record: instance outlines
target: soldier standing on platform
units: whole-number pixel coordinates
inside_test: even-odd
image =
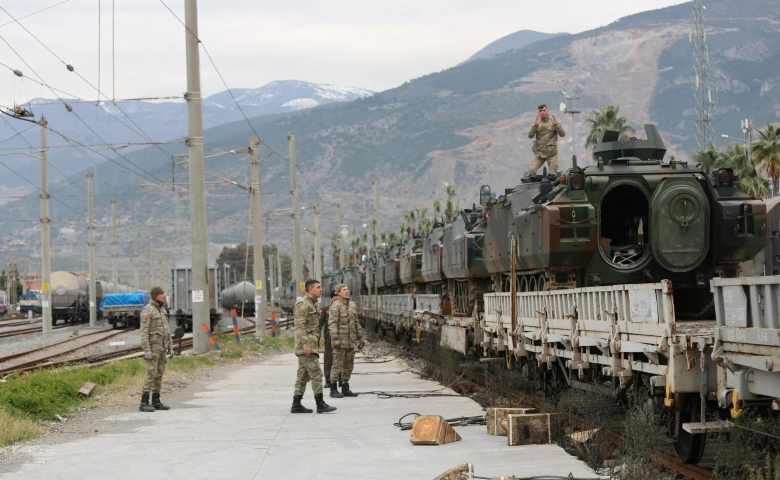
[[[307,383],[311,381],[317,408],[317,413],[323,413],[335,411],[335,407],[328,406],[323,399],[322,374],[319,363],[318,349],[319,339],[319,318],[318,311],[315,305],[322,293],[322,288],[319,281],[310,279],[306,281],[305,286],[306,293],[303,299],[297,302],[294,307],[294,321],[295,353],[298,358],[298,368],[291,413],[312,413],[312,409],[307,409],[301,404]]]
[[[332,369],[333,357],[333,352],[331,339],[328,322],[329,306],[324,306],[320,312],[320,328],[324,341],[324,376],[325,382],[324,386],[325,390],[330,388],[330,374]],[[334,290],[331,294],[331,305],[339,298],[337,292]]]
[[[531,163],[528,174],[530,176],[536,175],[539,168],[547,161],[550,173],[555,175],[558,171],[557,144],[559,136],[564,138],[565,132],[562,126],[554,116],[550,116],[546,105],[539,105],[538,110],[534,125],[531,128],[528,135],[529,138],[535,138],[532,148],[534,154],[534,158]]]
[[[329,327],[333,349],[333,364],[331,374],[331,389],[330,396],[336,398],[358,396],[350,390],[349,382],[354,365],[355,348],[362,349],[364,345],[363,332],[359,322],[355,303],[349,301],[350,292],[346,284],[339,284],[334,288],[340,297],[330,307],[328,316]],[[342,392],[339,393],[337,385],[340,376],[342,383]]]
[[[166,352],[171,351],[171,335],[169,329],[167,312],[163,307],[165,303],[165,293],[161,287],[156,286],[151,289],[151,300],[143,309],[140,316],[141,345],[147,365],[147,375],[143,386],[141,402],[139,410],[143,412],[153,412],[157,410],[166,410],[170,408],[162,403],[160,397],[161,384],[166,365]],[[152,404],[148,403],[150,391],[152,395]]]

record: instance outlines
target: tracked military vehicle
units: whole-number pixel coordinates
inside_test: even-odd
[[[692,295],[675,295],[685,301],[675,306],[679,316],[693,318],[706,314],[711,304],[708,282],[713,277],[733,277],[739,274],[739,263],[753,258],[764,246],[766,231],[766,206],[764,201],[750,197],[735,187],[735,178],[732,169],[720,169],[708,175],[700,166],[674,160],[664,161],[666,148],[655,126],[645,125],[646,139],[618,140],[618,131],[603,130],[593,153],[594,166],[580,168],[574,158],[573,167],[557,178],[545,175],[524,178],[521,184],[494,198],[488,191],[481,194],[485,210],[484,264],[492,276],[494,291],[509,291],[514,250],[517,292],[592,286],[656,282],[665,279],[671,280],[676,290],[689,290]]]

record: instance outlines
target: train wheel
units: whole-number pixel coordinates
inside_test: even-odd
[[[704,452],[706,441],[706,434],[691,434],[682,428],[682,423],[697,422],[701,421],[700,408],[700,400],[698,394],[679,394],[675,400],[677,407],[674,427],[679,429],[678,439],[674,443],[675,450],[680,460],[685,463],[696,464],[701,460]]]

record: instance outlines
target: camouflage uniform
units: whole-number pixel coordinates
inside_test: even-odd
[[[565,132],[560,122],[556,120],[556,124],[552,124],[552,116],[548,116],[540,121],[539,125],[534,124],[529,131],[528,137],[532,138],[536,137],[532,149],[534,156],[528,172],[529,176],[535,175],[542,166],[546,160],[548,163],[550,173],[558,173],[558,168],[557,147],[558,137],[565,137]]]
[[[324,340],[324,378],[329,381],[332,368],[333,358],[333,352],[328,322],[329,306],[326,306],[322,308],[320,315],[320,330],[322,333],[322,337]]]
[[[141,345],[144,353],[151,353],[152,359],[147,361],[147,373],[142,392],[146,394],[151,393],[159,393],[161,389],[161,384],[166,365],[166,352],[171,349],[171,337],[169,329],[167,312],[153,298],[143,309],[140,316],[141,332]]]
[[[337,382],[340,375],[342,384],[348,384],[354,365],[355,348],[363,348],[363,332],[358,319],[356,304],[340,298],[330,306],[328,323],[331,334],[331,340],[333,347],[333,364],[330,378],[332,383]]]
[[[318,355],[319,333],[318,327],[319,323],[318,311],[315,305],[317,300],[307,293],[303,299],[297,302],[294,307],[295,353],[298,358],[298,368],[294,394],[303,396],[307,384],[310,380],[315,394],[322,394],[322,372],[320,368]],[[306,356],[304,351],[307,347],[311,349],[310,355]]]

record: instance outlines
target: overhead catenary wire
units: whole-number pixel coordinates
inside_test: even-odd
[[[23,19],[29,17],[56,7],[69,2],[71,0],[65,0],[61,2],[50,6],[29,14],[23,16],[13,21],[4,23],[5,24],[0,24],[0,28],[11,24],[17,22],[15,21]]]
[[[165,2],[164,0],[159,0],[162,4],[190,34],[197,38],[199,44],[203,50],[221,81],[247,124],[256,137],[261,138],[251,123],[219,70],[204,43],[199,37],[195,35]],[[302,169],[298,167],[298,171],[304,179],[321,203],[329,203],[324,202],[312,184],[306,177]],[[282,160],[286,158],[280,154],[266,143],[261,141],[261,145],[270,150],[272,154],[279,156]]]
[[[3,8],[0,6],[3,11],[13,19],[27,32],[40,43],[71,71],[93,88],[96,88],[71,66],[50,49],[33,34]],[[54,89],[47,84],[44,80],[22,56],[6,41],[4,37],[0,36],[0,40],[2,40],[33,73],[40,81],[45,86],[51,90],[63,105],[68,105],[57,93]],[[116,104],[113,100],[112,104],[138,129],[137,133],[151,142],[151,138],[136,124],[134,120]],[[149,176],[148,179],[155,183],[159,183],[151,173],[141,168],[123,155],[114,150],[116,154]],[[70,110],[74,115],[92,134],[102,142],[107,143],[74,111]],[[98,86],[98,102],[102,94],[107,99],[109,98],[102,93]],[[168,154],[158,145],[155,146],[168,157]],[[127,126],[125,123],[118,119],[121,123]]]

